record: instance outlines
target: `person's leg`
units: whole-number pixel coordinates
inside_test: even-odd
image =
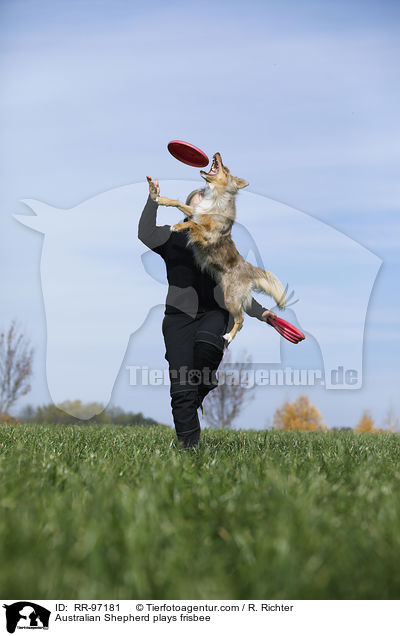
[[[193,379],[193,373],[194,363],[193,359],[194,339],[198,321],[191,318],[185,314],[166,314],[164,318],[162,328],[166,349],[165,357],[169,365],[171,408],[178,441],[185,447],[197,446],[200,436],[200,424],[197,412],[197,386]]]
[[[202,403],[207,394],[219,385],[215,375],[224,353],[227,344],[222,336],[226,331],[229,319],[229,313],[223,310],[213,310],[206,312],[199,322],[195,337],[194,352],[194,367],[198,370],[201,375],[201,382],[198,387],[198,407],[202,407]]]

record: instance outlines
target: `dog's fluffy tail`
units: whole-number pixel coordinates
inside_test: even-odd
[[[283,286],[277,277],[273,274],[260,268],[255,268],[256,270],[254,280],[254,287],[258,290],[264,292],[274,298],[277,304],[280,308],[284,308],[286,303],[286,293]]]

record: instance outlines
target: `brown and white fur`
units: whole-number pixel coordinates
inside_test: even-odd
[[[243,309],[247,309],[251,303],[253,289],[263,292],[273,297],[279,307],[284,308],[286,300],[284,287],[275,275],[245,261],[238,251],[231,237],[231,229],[236,216],[235,198],[239,189],[246,187],[248,182],[232,175],[227,167],[223,165],[220,153],[216,153],[213,157],[210,172],[200,171],[201,176],[206,180],[205,196],[194,208],[159,195],[157,200],[160,205],[177,207],[188,217],[188,221],[171,226],[171,231],[189,230],[188,244],[192,244],[196,260],[202,270],[208,270],[223,290],[226,307],[233,316],[234,322],[232,330],[223,336],[229,344],[243,325]]]

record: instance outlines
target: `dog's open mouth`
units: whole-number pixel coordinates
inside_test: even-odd
[[[216,176],[219,174],[221,168],[225,169],[222,163],[222,160],[219,153],[214,153],[210,169],[207,173],[203,170],[200,171],[201,176],[207,180],[208,181],[207,177],[211,177]]]
[[[218,159],[216,155],[214,155],[210,170],[209,171],[209,172],[205,174],[211,175],[215,175],[218,174],[220,165]]]

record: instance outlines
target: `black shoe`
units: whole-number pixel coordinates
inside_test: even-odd
[[[199,443],[200,435],[200,428],[192,431],[186,432],[186,435],[179,435],[177,441],[178,447],[188,449],[186,448],[191,448],[195,447]]]

